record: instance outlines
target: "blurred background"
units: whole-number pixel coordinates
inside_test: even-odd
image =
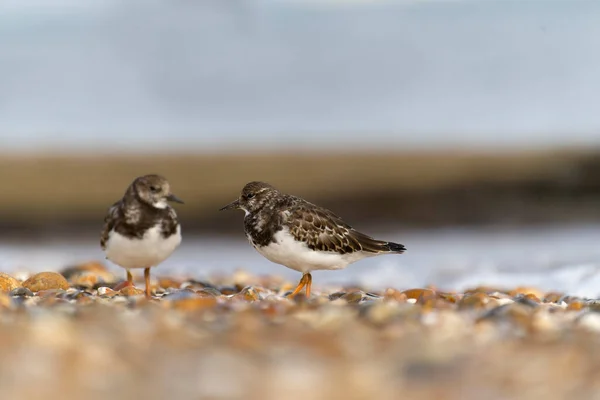
[[[220,213],[216,210],[234,199],[247,181],[260,180],[334,210],[352,225],[372,235],[406,244],[406,254],[366,260],[341,272],[317,272],[315,284],[356,282],[368,287],[393,286],[403,288],[432,284],[456,290],[475,284],[515,285],[522,284],[592,296],[599,295],[600,239],[600,55],[598,48],[600,5],[597,1],[427,0],[295,0],[129,0],[3,0],[0,7],[0,269],[6,271],[58,268],[70,263],[104,258],[97,241],[106,211],[137,175],[163,173],[186,204],[177,208],[184,228],[184,245],[157,271],[202,277],[244,268],[257,273],[280,274],[296,280],[298,274],[262,259],[245,241],[241,213]]]

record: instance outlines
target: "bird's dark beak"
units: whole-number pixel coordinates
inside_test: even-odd
[[[167,201],[175,202],[179,203],[184,204],[184,201],[183,201],[179,198],[176,196],[172,194],[170,194],[166,197]]]
[[[220,209],[219,211],[230,210],[235,209],[239,209],[240,207],[240,203],[239,199],[236,199],[236,200],[225,206]]]

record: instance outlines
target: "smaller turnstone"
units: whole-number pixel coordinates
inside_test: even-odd
[[[146,296],[151,298],[150,281],[150,268],[158,265],[171,255],[181,242],[181,231],[175,210],[168,205],[167,201],[184,202],[171,193],[169,184],[166,179],[158,175],[147,175],[138,178],[129,186],[122,199],[115,203],[109,210],[105,220],[100,242],[108,260],[126,269],[128,282],[133,285],[133,277],[130,270],[136,268],[144,268],[146,288]]]
[[[249,182],[243,189],[239,198],[220,210],[241,209],[245,211],[244,225],[246,234],[250,242],[259,253],[271,261],[303,273],[302,279],[290,296],[296,296],[306,285],[306,297],[310,296],[312,281],[311,270],[331,270],[342,269],[352,263],[368,257],[384,254],[401,254],[406,250],[404,246],[396,243],[377,240],[357,231],[332,212],[297,197],[281,193],[269,184],[262,182]]]

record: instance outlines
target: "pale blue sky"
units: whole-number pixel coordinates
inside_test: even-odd
[[[506,0],[363,2],[335,2],[255,0],[132,1],[92,0],[6,0],[0,4],[0,146],[4,149],[155,149],[159,148],[208,150],[256,147],[317,146],[427,147],[436,146],[531,146],[563,144],[600,144],[600,41],[600,2],[585,0],[513,1]]]

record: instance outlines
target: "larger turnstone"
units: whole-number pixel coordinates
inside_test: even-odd
[[[132,284],[133,278],[130,270],[136,268],[144,268],[147,298],[151,296],[150,285],[150,268],[158,265],[171,255],[181,242],[181,231],[175,210],[168,205],[167,201],[184,202],[171,193],[169,184],[166,179],[158,175],[147,175],[138,178],[129,186],[122,199],[115,203],[108,211],[101,236],[101,246],[109,260],[127,270],[127,281]]]
[[[303,273],[300,282],[290,296],[296,296],[306,285],[306,297],[310,296],[312,281],[311,271],[343,269],[350,264],[364,258],[384,254],[401,254],[406,250],[403,245],[374,239],[354,229],[331,211],[308,202],[300,198],[282,193],[267,183],[261,182],[250,182],[244,186],[239,198],[220,210],[241,209],[245,211],[244,225],[246,234],[250,242],[257,251],[271,261]]]

